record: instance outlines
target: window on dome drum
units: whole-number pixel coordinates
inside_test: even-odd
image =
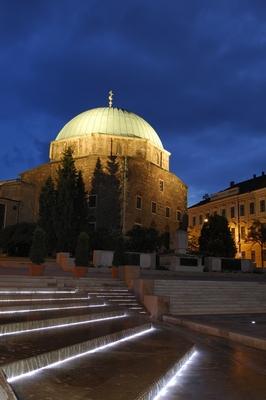
[[[241,253],[241,258],[245,259],[246,255],[246,253],[247,252],[243,251]]]
[[[182,212],[178,211],[176,213],[176,219],[177,221],[181,221],[181,213]]]
[[[256,254],[255,250],[252,250],[251,253],[251,259],[254,263],[256,259]]]
[[[192,223],[193,226],[197,225],[196,224],[196,216],[193,216]]]
[[[230,213],[232,219],[233,218],[235,217],[235,208],[233,205],[230,209]]]
[[[88,198],[88,207],[91,208],[96,208],[97,204],[97,195],[89,195]]]
[[[164,190],[164,181],[160,179],[159,182],[159,187],[161,192],[165,191]]]
[[[265,200],[260,200],[260,212],[265,212]]]
[[[241,238],[243,241],[246,237],[246,233],[245,228],[243,225],[240,230]]]
[[[217,214],[217,211],[214,211],[214,216],[218,215]]]
[[[226,209],[222,209],[221,211],[221,215],[226,218]]]
[[[252,201],[249,205],[249,211],[251,215],[254,214],[255,214],[255,203],[253,202]]]
[[[140,210],[142,209],[142,197],[139,195],[137,195],[136,198],[136,208]]]
[[[203,221],[203,217],[201,214],[199,217],[199,224],[202,225]]]
[[[170,208],[168,207],[166,207],[165,211],[165,215],[168,219],[170,216]]]
[[[156,214],[157,210],[157,206],[156,202],[153,202],[152,200],[151,205],[151,212],[154,214]]]
[[[235,240],[235,228],[231,228],[231,234],[233,239]]]
[[[243,204],[241,204],[239,208],[239,214],[240,216],[244,216],[245,214],[245,208]]]
[[[4,228],[5,222],[5,210],[6,212],[5,208],[6,208],[4,204],[0,204],[0,229]]]

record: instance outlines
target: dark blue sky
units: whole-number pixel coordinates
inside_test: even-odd
[[[58,1],[26,0],[1,0],[0,7],[0,132],[1,137],[0,160],[0,179],[13,178],[20,172],[47,161],[49,143],[68,120],[86,109],[107,105],[107,92],[111,88],[115,91],[114,105],[125,108],[144,117],[158,132],[166,149],[172,152],[171,169],[188,184],[190,204],[197,202],[205,192],[211,193],[226,187],[231,180],[243,180],[266,169],[266,2],[262,0],[200,0],[111,0],[62,0]]]

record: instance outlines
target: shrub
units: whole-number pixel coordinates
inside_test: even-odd
[[[30,259],[32,263],[40,265],[40,264],[44,263],[46,254],[46,241],[45,234],[44,230],[38,227],[34,231],[32,244],[30,250]]]
[[[90,251],[89,238],[88,234],[84,232],[81,232],[78,238],[75,255],[75,265],[78,266],[88,267],[89,261],[89,255]]]
[[[11,256],[19,256],[24,257],[29,256],[29,253],[32,242],[33,234],[37,224],[23,222],[17,224],[8,226],[1,230],[0,235],[0,246],[4,252]]]

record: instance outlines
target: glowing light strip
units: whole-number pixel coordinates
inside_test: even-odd
[[[121,299],[111,299],[108,301],[113,302],[118,302],[123,300]],[[133,299],[123,299],[124,302],[132,302]],[[134,296],[133,298],[135,298]]]
[[[3,294],[35,294],[33,293],[44,294],[56,293],[61,294],[72,294],[77,293],[77,290],[62,291],[60,290],[24,290],[20,291],[16,290],[10,290],[6,291],[0,290],[0,295]]]
[[[128,292],[128,289],[107,289],[95,288],[95,291],[89,293],[97,293],[97,291],[100,292],[109,292],[107,291],[112,292]]]
[[[133,295],[124,296],[126,295],[119,295],[111,294],[109,295],[97,295],[97,297],[102,298],[107,298],[105,297],[111,298],[109,297],[114,298],[135,298],[135,296]]]
[[[66,297],[62,298],[37,298],[19,299],[0,299],[0,303],[5,302],[23,302],[42,301],[60,301],[79,300],[87,300],[91,297]]]
[[[56,367],[62,364],[82,357],[105,349],[126,341],[131,340],[151,332],[155,330],[157,328],[152,327],[148,329],[147,329],[135,334],[126,337],[95,348],[96,349],[89,350],[85,352],[69,357],[63,360],[58,361],[44,367],[38,368],[32,371],[12,377],[7,379],[8,382],[11,383],[20,379],[34,375],[39,372],[45,369]]]
[[[198,353],[197,351],[194,351],[191,355],[185,362],[171,379],[169,379],[169,380],[158,393],[152,400],[159,400],[168,393],[169,388],[175,386],[178,382],[178,378],[181,376],[184,371],[188,366],[188,365],[192,363],[192,361]]]
[[[4,333],[0,333],[0,337],[3,336],[21,334],[31,332],[47,330],[52,329],[59,329],[65,327],[75,326],[80,325],[103,321],[116,319],[120,318],[124,318],[128,315],[124,314],[117,316],[98,318],[91,320],[82,321],[70,323],[66,323],[57,325],[53,325],[45,327],[29,329],[27,329],[19,331],[8,332]]]
[[[97,307],[104,307],[106,306],[105,302],[104,304],[95,304],[80,306],[75,306],[57,307],[45,308],[33,309],[15,310],[0,311],[0,314],[10,314],[23,313],[27,313],[43,311],[52,311],[74,309],[92,308]]]

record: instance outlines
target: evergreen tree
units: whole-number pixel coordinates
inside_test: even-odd
[[[81,232],[78,237],[76,249],[75,254],[75,265],[77,266],[81,266],[88,267],[89,261],[90,246],[88,233],[84,232]]]
[[[39,216],[38,225],[45,231],[46,235],[47,248],[48,254],[52,254],[55,249],[56,245],[55,222],[56,212],[56,190],[52,178],[49,176],[42,188],[39,199]]]
[[[73,252],[75,247],[76,235],[76,216],[77,216],[75,207],[76,199],[77,172],[75,166],[73,156],[73,152],[71,148],[68,148],[64,151],[61,163],[58,169],[57,188],[56,217],[56,225],[57,247],[57,251],[68,251]]]
[[[76,236],[77,238],[80,233],[88,230],[88,208],[87,193],[85,189],[85,186],[81,171],[78,171],[78,173],[76,179],[75,203],[76,221]]]
[[[44,263],[46,254],[46,241],[45,234],[44,230],[38,227],[34,231],[32,244],[30,250],[30,260],[35,264],[39,264],[39,265]]]
[[[227,220],[224,216],[214,215],[210,216],[208,222],[205,222],[202,228],[201,233],[199,239],[199,250],[202,254],[206,256],[227,257],[234,257],[236,253],[236,248],[235,243],[230,231]]]

